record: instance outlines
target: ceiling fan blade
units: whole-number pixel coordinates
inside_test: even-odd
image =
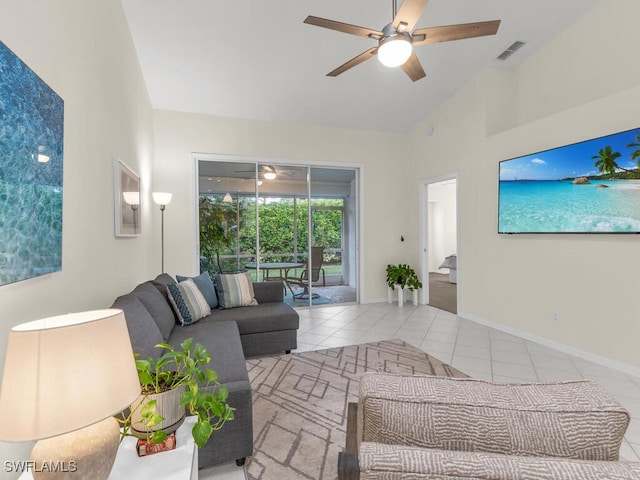
[[[428,0],[404,0],[397,12],[392,23],[393,27],[402,32],[410,32],[415,26],[428,2]],[[401,26],[401,23],[406,25]]]
[[[450,41],[492,35],[496,34],[500,24],[500,19],[494,21],[478,22],[472,23],[432,27],[417,29],[412,34],[413,40],[412,45],[420,45],[444,42]]]
[[[377,52],[378,47],[373,47],[348,61],[327,74],[327,76],[335,77],[373,57]]]
[[[313,16],[308,16],[304,21],[304,23],[330,29],[353,35],[364,37],[368,37],[377,39],[382,38],[383,34],[382,32],[376,30],[336,21]]]
[[[405,73],[409,76],[412,81],[415,82],[426,76],[426,74],[418,58],[413,51],[409,58],[401,67]]]

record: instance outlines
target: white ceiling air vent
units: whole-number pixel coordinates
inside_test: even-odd
[[[498,60],[502,60],[503,61],[507,60],[510,56],[526,44],[526,42],[520,41],[516,41],[497,57]]]

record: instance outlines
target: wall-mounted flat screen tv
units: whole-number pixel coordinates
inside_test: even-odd
[[[640,128],[638,128],[499,162],[499,209],[498,232],[506,234],[559,233],[640,233]]]

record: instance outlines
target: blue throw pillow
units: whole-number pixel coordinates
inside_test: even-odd
[[[214,286],[213,282],[208,272],[205,272],[195,277],[188,277],[179,275],[175,275],[178,282],[182,282],[188,279],[188,278],[192,278],[194,282],[205,298],[211,309],[218,308],[219,304],[217,295]]]

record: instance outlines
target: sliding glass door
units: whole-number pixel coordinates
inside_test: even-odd
[[[308,166],[254,162],[241,162],[204,158],[198,160],[199,249],[201,270],[212,274],[245,271],[250,271],[254,280],[281,281],[286,302],[296,306],[352,302],[357,300],[355,255],[356,237],[356,170],[349,169],[312,168]]]
[[[309,238],[313,251],[322,258],[312,258],[313,270],[312,291],[315,285],[315,295],[312,294],[312,304],[350,303],[357,301],[356,278],[356,245],[357,231],[356,224],[357,196],[356,171],[352,169],[314,168],[310,169],[311,234]]]
[[[257,250],[256,233],[256,182],[251,178],[255,173],[255,164],[231,163],[206,163],[200,166],[198,203],[199,223],[200,271],[209,271],[212,276],[220,272],[229,273],[245,270],[245,263],[255,260]]]

